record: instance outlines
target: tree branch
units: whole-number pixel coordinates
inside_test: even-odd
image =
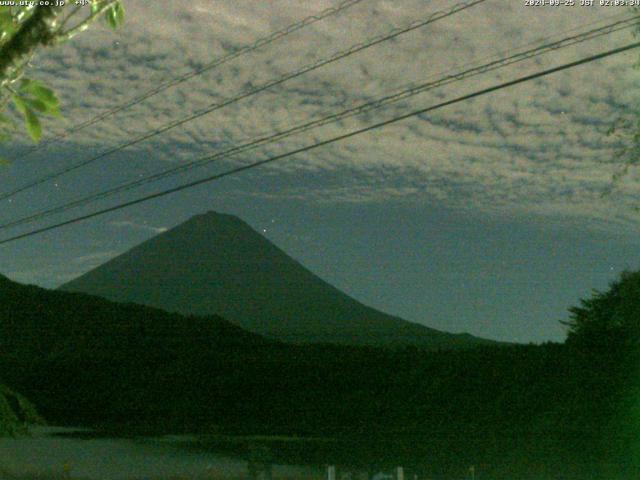
[[[78,34],[84,31],[95,21],[110,8],[114,6],[117,2],[117,0],[112,0],[103,4],[100,8],[93,12],[84,20],[65,32],[57,33],[54,39],[55,43],[61,43],[69,40]]]
[[[0,48],[0,87],[4,87],[15,79],[21,67],[26,59],[30,58],[38,47],[52,44],[53,38],[51,27],[62,7],[46,6],[38,6],[33,13],[7,43]]]
[[[81,4],[79,4],[67,15],[66,15],[60,23],[55,33],[56,36],[62,35],[63,30],[66,25],[72,17],[73,17],[84,8]]]

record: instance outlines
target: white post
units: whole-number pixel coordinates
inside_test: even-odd
[[[396,480],[404,480],[404,470],[402,466],[398,466],[397,469]]]
[[[336,480],[336,467],[332,465],[330,466],[328,466],[327,473],[327,480]]]

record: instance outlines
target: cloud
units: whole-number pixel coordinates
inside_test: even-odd
[[[134,229],[139,230],[149,231],[157,234],[162,233],[169,229],[166,227],[156,227],[142,223],[136,223],[132,221],[112,221],[107,225],[118,228],[130,228]]]
[[[113,251],[105,251],[103,252],[98,252],[73,258],[71,262],[77,265],[81,265],[84,267],[88,265],[98,265],[111,258],[117,255],[117,252]]]
[[[12,280],[19,283],[31,285],[38,285],[52,288],[53,287],[71,280],[79,275],[79,273],[74,271],[75,272],[53,273],[49,268],[38,268],[36,269],[23,269],[6,272],[6,276]]]
[[[279,177],[272,190],[248,189],[244,195],[304,197],[312,201],[378,201],[407,198],[490,212],[500,209],[514,214],[567,215],[598,222],[615,216],[637,225],[634,209],[639,190],[634,168],[609,197],[602,197],[617,167],[610,162],[615,147],[604,133],[613,120],[637,100],[640,73],[630,68],[638,54],[626,53],[423,115],[253,171],[249,178]],[[602,24],[612,16],[602,7],[528,8],[521,2],[503,2],[499,7],[488,2],[365,51],[241,101],[157,137],[109,160],[114,166],[120,157],[124,166],[106,174],[99,169],[85,175],[83,182],[91,190],[130,179],[173,163],[188,161],[206,152],[313,119],[448,72],[457,71],[496,57],[499,53],[546,38],[558,39],[573,28]],[[61,49],[53,49],[36,60],[34,75],[53,85],[64,100],[65,122],[47,127],[55,131],[89,118],[168,79],[200,67],[293,22],[335,4],[326,0],[302,3],[291,0],[252,2],[194,0],[188,3],[156,0],[152,9],[147,2],[130,2],[126,27],[116,33],[103,28],[93,29]],[[227,98],[389,30],[452,7],[451,2],[409,0],[398,3],[378,0],[361,4],[203,74],[50,149],[50,154],[71,150],[80,153],[101,150]],[[292,149],[447,99],[630,42],[629,32],[619,32],[489,74],[453,84],[372,113],[319,129],[239,157],[245,162]],[[113,222],[111,226],[137,228],[160,233],[164,229],[130,222]]]

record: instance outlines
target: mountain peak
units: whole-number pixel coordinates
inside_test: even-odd
[[[206,228],[221,229],[242,227],[246,228],[250,228],[244,221],[235,215],[210,210],[204,213],[195,215],[173,229],[174,230],[178,231],[184,228]]]
[[[154,237],[61,287],[63,289],[93,294],[117,301],[139,303],[189,315],[219,315],[250,331],[280,340],[304,343],[313,342],[377,345],[428,345],[439,348],[485,343],[479,339],[463,337],[442,332],[389,315],[364,305],[322,280],[234,215],[209,211],[193,217],[172,229]]]
[[[236,221],[243,222],[240,218],[232,214],[225,213],[212,210],[208,210],[208,211],[202,214],[198,214],[192,217],[192,219],[200,219],[219,220]]]

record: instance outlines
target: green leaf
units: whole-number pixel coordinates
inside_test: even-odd
[[[27,131],[33,140],[37,142],[42,136],[42,127],[40,121],[35,113],[28,103],[29,101],[16,94],[15,93],[12,97],[14,103],[17,109],[23,114]]]
[[[12,35],[16,31],[16,27],[14,22],[14,18],[10,10],[0,10],[0,41],[3,41]],[[8,8],[7,6],[3,8]]]
[[[6,31],[14,29],[14,19],[11,11],[7,10],[0,10],[0,30]]]
[[[46,114],[48,111],[48,105],[41,101],[42,100],[25,98],[24,100],[30,109]]]
[[[63,117],[59,107],[57,106],[48,106],[48,110],[47,110],[46,114],[50,116],[58,119],[62,119]]]
[[[119,0],[118,2],[108,9],[105,14],[107,23],[112,29],[116,29],[123,24],[124,20],[125,11],[123,6]]]
[[[0,126],[2,126],[4,128],[11,127],[13,126],[13,122],[8,116],[4,114],[0,114]]]
[[[35,113],[31,109],[27,108],[25,115],[25,122],[27,130],[32,139],[37,142],[41,139],[42,135],[42,129],[40,121]]]
[[[18,111],[24,115],[26,115],[27,106],[21,96],[14,94],[12,97],[14,104],[18,110]]]
[[[98,0],[93,0],[91,4],[91,13],[94,14],[98,12],[101,6],[101,2]]]
[[[57,97],[53,91],[49,88],[45,86],[40,82],[35,80],[27,79],[22,79],[19,91],[29,93],[35,96],[40,100],[46,103],[51,104],[58,104],[59,102]]]
[[[18,88],[19,91],[28,91],[33,85],[38,83],[37,81],[27,78],[23,78],[20,80],[20,84]]]
[[[51,108],[59,108],[60,103],[58,98],[52,90],[43,86],[37,85],[33,87],[32,92],[35,97],[46,104]]]
[[[60,110],[59,100],[53,91],[37,81],[29,79],[23,79],[19,88],[20,94],[25,93],[31,95],[36,98],[29,98],[22,96],[21,97],[31,108],[44,114],[58,118],[62,117]]]
[[[113,8],[111,8],[105,13],[105,17],[108,25],[113,29],[117,29],[117,22]]]
[[[11,138],[11,132],[15,131],[15,127],[14,123],[12,119],[6,115],[0,113],[0,143],[7,141]]]
[[[124,23],[125,15],[125,9],[122,3],[118,2],[115,6],[116,11],[116,15],[118,26],[120,26]]]

